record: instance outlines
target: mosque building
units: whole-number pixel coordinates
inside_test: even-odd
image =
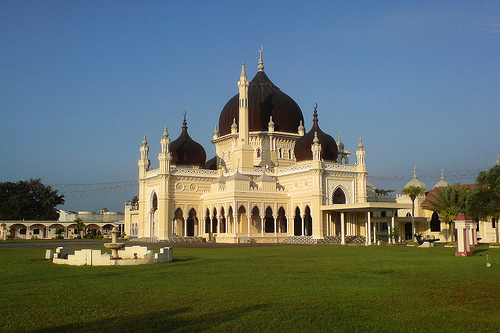
[[[302,111],[295,101],[276,86],[265,73],[261,48],[257,74],[250,82],[247,77],[245,64],[242,65],[237,94],[228,101],[221,111],[218,124],[215,128],[212,141],[216,149],[216,156],[208,160],[204,148],[190,137],[185,113],[181,134],[172,142],[166,127],[160,142],[159,169],[150,169],[149,148],[146,136],[140,148],[139,171],[139,199],[137,205],[127,205],[125,209],[125,231],[129,236],[161,241],[172,241],[179,238],[188,239],[204,238],[226,243],[252,242],[273,243],[279,242],[300,243],[334,243],[364,242],[368,245],[377,241],[377,236],[384,233],[397,222],[397,209],[410,209],[409,203],[397,203],[394,197],[386,198],[376,196],[373,186],[367,183],[366,151],[360,138],[355,154],[357,162],[350,164],[350,152],[346,150],[339,137],[338,142],[321,128],[317,105],[313,108],[313,126],[306,130]]]

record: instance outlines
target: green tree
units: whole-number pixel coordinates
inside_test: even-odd
[[[31,179],[27,181],[9,182],[4,182],[0,183],[0,220],[56,220],[60,217],[56,207],[59,205],[63,205],[65,201],[63,195],[58,195],[57,190],[53,190],[51,186],[47,186],[42,183],[40,179]]]
[[[78,218],[74,220],[75,225],[76,224],[75,228],[75,232],[78,233],[78,238],[82,238],[81,232],[85,229],[85,225],[82,219],[80,218]]]
[[[495,218],[498,222],[500,215],[500,165],[496,165],[488,171],[484,171],[480,172],[476,180],[476,187],[469,192],[466,199],[466,207],[467,215],[477,220],[482,219],[486,220]],[[496,242],[499,242],[499,228],[497,225]]]
[[[436,188],[432,195],[428,196],[426,200],[427,201],[423,206],[425,209],[437,212],[445,221],[448,225],[448,234],[453,235],[454,233],[454,221],[459,214],[465,212],[465,203],[467,194],[470,190],[469,186],[462,186],[458,183],[447,186]],[[448,235],[447,236],[448,241]]]
[[[414,239],[415,230],[414,209],[415,204],[414,204],[416,197],[417,197],[424,194],[424,190],[420,187],[412,185],[405,187],[402,191],[402,193],[408,195],[412,202],[412,215],[411,213],[412,219],[412,239]]]

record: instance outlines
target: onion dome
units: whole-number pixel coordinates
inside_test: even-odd
[[[206,153],[203,147],[189,136],[187,129],[186,114],[184,114],[184,119],[182,128],[182,132],[178,138],[172,142],[171,141],[170,150],[172,153],[172,159],[171,163],[175,165],[189,165],[198,166],[203,168],[205,165],[206,157]]]
[[[217,170],[217,156],[214,156],[214,157],[207,161],[204,166],[205,169],[213,170]]]
[[[334,139],[329,135],[323,132],[320,128],[318,124],[317,105],[315,105],[313,119],[313,125],[309,132],[304,135],[297,140],[294,151],[295,156],[297,161],[312,160],[313,158],[311,147],[313,143],[316,135],[321,145],[320,157],[322,160],[337,161],[338,152],[338,148],[336,143]]]
[[[302,111],[295,101],[273,84],[265,73],[261,55],[257,73],[248,86],[248,106],[249,128],[249,132],[260,131],[268,131],[268,125],[271,115],[275,125],[274,130],[278,132],[297,133],[297,130],[303,117]],[[234,118],[239,125],[239,94],[235,94],[226,104],[222,110],[219,120],[219,131],[221,136],[226,135],[231,133],[231,128]]]
[[[406,184],[405,187],[406,188],[413,186],[422,188],[423,191],[426,191],[427,188],[425,184],[421,181],[417,179],[416,171],[416,167],[414,167],[414,172],[413,179]]]
[[[444,176],[444,171],[445,170],[441,169],[441,176],[440,181],[436,184],[435,184],[433,188],[446,187],[451,185],[449,183],[445,181]]]

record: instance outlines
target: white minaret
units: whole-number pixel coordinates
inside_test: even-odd
[[[147,141],[146,137],[145,135],[142,144],[140,148],[141,157],[138,162],[139,170],[139,178],[142,178],[141,179],[145,177],[146,173],[149,169],[150,165],[150,161],[148,158],[149,147]]]
[[[243,61],[242,68],[240,77],[240,81],[238,81],[239,93],[239,143],[240,145],[249,143],[248,138],[249,134],[248,113],[248,90],[249,82],[246,75],[245,63]]]
[[[171,151],[170,153],[169,148],[171,140],[170,140],[167,128],[166,126],[164,130],[163,136],[160,142],[161,146],[161,151],[158,158],[159,160],[159,168],[161,173],[164,173],[169,171],[170,166],[170,162],[172,158]]]

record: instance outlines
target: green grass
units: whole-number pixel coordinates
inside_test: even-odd
[[[346,247],[328,246],[285,246],[195,249],[182,248],[174,249],[174,263],[128,267],[79,267],[55,265],[43,259],[45,249],[0,249],[0,332],[54,331],[87,332],[93,331],[110,332],[190,331],[291,332],[321,331],[326,332],[500,332],[500,249],[475,248],[473,257],[459,258],[454,256],[454,249],[439,247],[425,249],[399,246]],[[493,267],[486,268],[486,252]]]

